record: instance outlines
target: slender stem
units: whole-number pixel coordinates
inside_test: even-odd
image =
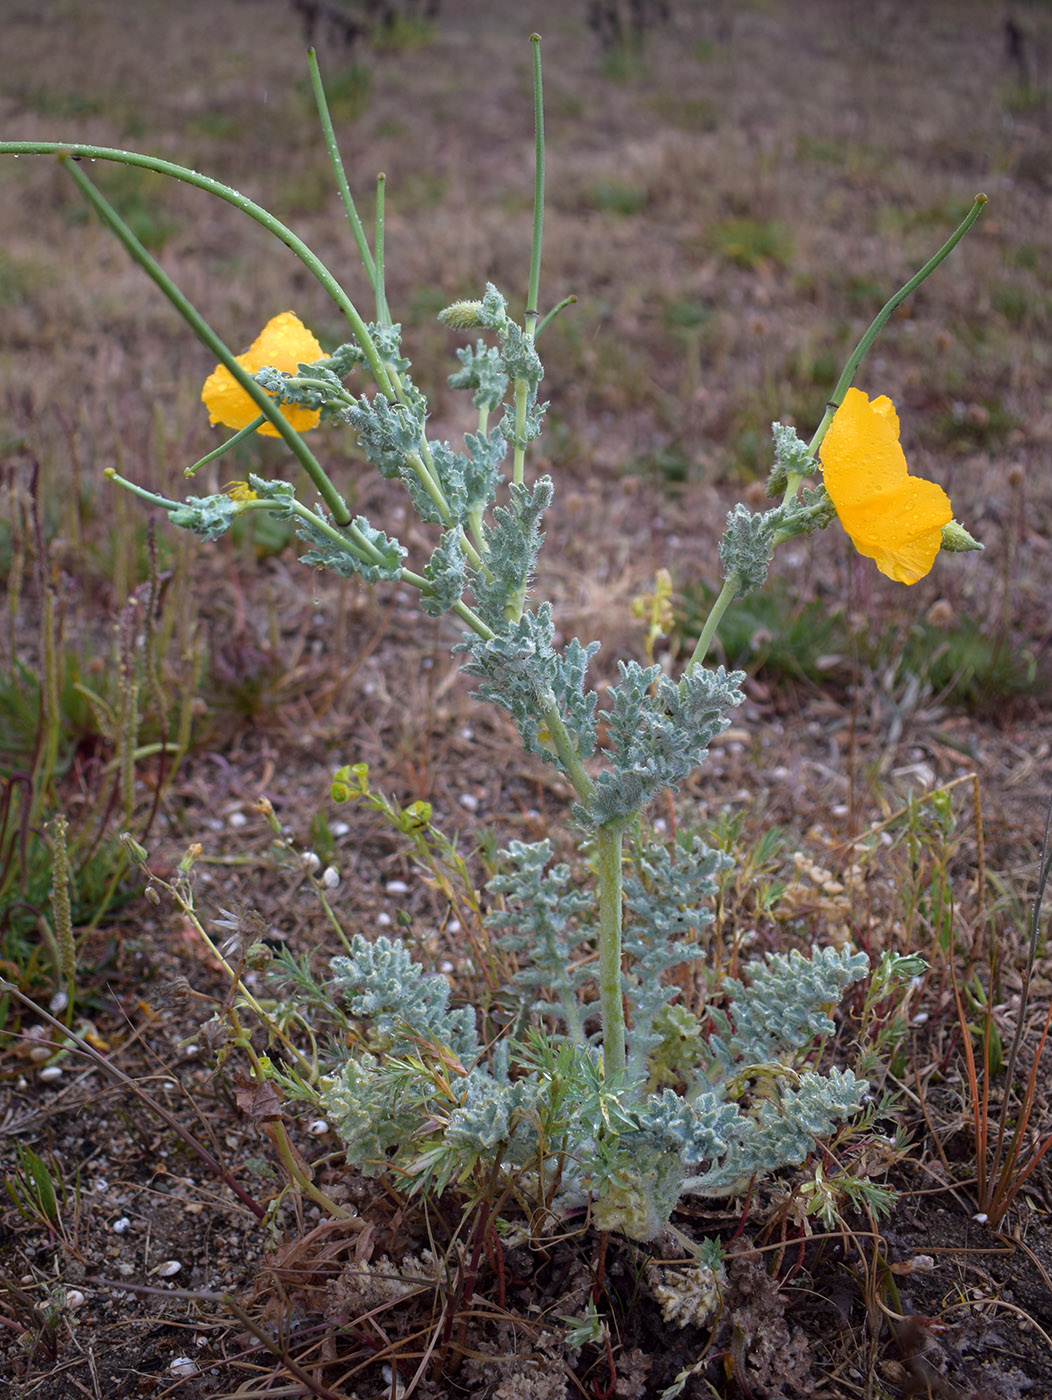
[[[582,762],[576,747],[563,719],[554,695],[549,691],[548,695],[539,698],[538,705],[547,726],[551,741],[559,757],[565,772],[582,802],[586,802],[594,795],[595,787]]]
[[[563,310],[568,306],[576,304],[578,299],[576,295],[571,294],[565,297],[547,312],[537,325],[535,333],[535,340],[556,317]]]
[[[528,404],[529,386],[526,380],[518,379],[514,381],[515,395],[515,435],[513,447],[513,481],[520,485],[524,479],[524,470],[526,439],[526,423]]]
[[[732,573],[725,581],[720,593],[713,604],[696,645],[683,671],[687,674],[703,661],[720,622],[729,605],[736,595],[740,580],[737,573]]]
[[[624,823],[619,821],[598,827],[599,967],[600,1001],[603,1025],[603,1076],[608,1080],[623,1077],[626,1067],[626,1037],[622,985],[622,854]]]
[[[447,527],[452,524],[452,515],[444,492],[440,483],[430,470],[419,450],[408,453],[405,459],[421,483],[440,514],[442,521]]]
[[[377,320],[384,325],[391,325],[391,320],[386,297],[384,251],[386,175],[381,171],[377,177],[375,233],[375,275],[374,280]]]
[[[539,287],[542,249],[545,181],[545,161],[542,82],[540,52],[540,35],[535,33],[530,37],[533,48],[533,73],[535,140],[535,185],[530,269],[523,328],[526,335],[531,338],[535,336],[539,315]],[[517,379],[514,384],[515,396],[515,434],[512,478],[515,483],[520,484],[524,481],[525,433],[529,391],[529,385],[525,380]],[[522,605],[520,600],[517,611],[520,615]]]
[[[988,202],[986,194],[977,194],[968,213],[951,236],[924,266],[893,295],[877,315],[851,354],[837,383],[830,401],[834,406],[839,406],[862,360],[885,325],[899,305],[941,264],[975,222]],[[812,441],[812,451],[818,446]]]
[[[809,444],[808,450],[812,458],[817,454],[828,429],[863,359],[894,312],[912,293],[945,259],[976,221],[988,201],[986,194],[977,194],[968,213],[951,236],[924,266],[900,288],[884,305],[865,332],[850,356],[827,404],[825,412]],[[794,499],[802,478],[800,473],[790,473],[787,478],[784,500]]]
[[[375,565],[384,562],[382,553],[352,521],[345,528],[346,534],[333,528],[323,517],[312,511],[294,498],[289,506],[292,513],[310,524],[363,562]],[[252,502],[245,502],[245,510],[273,508],[273,503],[262,499]]]
[[[542,73],[540,50],[541,36],[535,32],[530,39],[533,49],[533,81],[535,136],[535,183],[531,258],[524,329],[528,335],[535,335],[539,313],[539,290],[543,229],[545,182],[545,148]]]
[[[311,249],[285,225],[265,209],[230,186],[170,161],[121,149],[77,143],[46,141],[0,141],[0,155],[55,155],[74,160],[106,160],[147,169],[187,183],[227,202],[265,227],[300,259],[333,300],[347,321],[366,356],[372,374],[379,388],[389,394],[393,392],[387,370],[364,321],[335,277]]]
[[[330,161],[345,210],[365,271],[375,292],[377,287],[374,260],[348,184],[324,90],[315,49],[311,47],[307,54],[313,91]]]
[[[266,420],[266,416],[262,414],[217,447],[190,466],[184,469],[184,477],[193,478],[200,469],[225,453],[247,438],[253,435],[256,431]]]
[[[103,474],[106,479],[122,487],[140,499],[151,505],[170,513],[178,508],[180,503],[169,499],[151,491],[122,476],[113,468],[105,468]]]
[[[212,351],[276,429],[310,477],[338,524],[345,525],[351,520],[346,504],[307,445],[281,412],[274,400],[237,361],[229,349],[189,300],[171,280],[112,206],[71,158],[62,156],[63,163],[83,195],[125,247],[131,257],[142,267],[203,343]]]
[[[369,539],[351,521],[344,534],[296,500],[288,506],[292,513],[305,520],[350,554],[370,564],[383,563],[383,557]],[[149,504],[170,513],[180,508],[182,504],[155,493],[120,475],[112,467],[104,470],[105,478],[114,482]],[[484,640],[491,640],[495,633],[462,599],[449,609]],[[433,588],[426,578],[404,567],[398,577],[401,581],[425,593],[431,593]],[[274,510],[273,503],[263,499],[243,501],[241,512]],[[568,751],[572,751],[572,743],[562,726]],[[579,794],[584,798],[588,793],[578,787]],[[556,712],[555,725],[562,725]]]

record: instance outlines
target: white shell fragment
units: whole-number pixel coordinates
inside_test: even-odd
[[[168,1278],[172,1277],[180,1271],[182,1267],[181,1261],[176,1260],[168,1260],[157,1266],[154,1271],[157,1276],[164,1278]]]

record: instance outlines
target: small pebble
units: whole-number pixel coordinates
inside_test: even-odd
[[[247,824],[248,818],[244,811],[236,810],[229,814],[228,821],[230,826],[236,829],[241,829]]]
[[[63,1074],[63,1070],[61,1066],[57,1065],[50,1065],[42,1068],[39,1072],[38,1076],[41,1081],[47,1083],[59,1080]]]
[[[379,927],[387,927],[391,925],[392,921],[391,916],[381,910],[375,917],[375,921]]]
[[[333,836],[339,838],[348,835],[351,829],[349,824],[344,821],[335,821],[330,824],[330,831]]]
[[[459,799],[460,805],[470,812],[475,812],[479,806],[479,800],[473,793],[466,792],[459,795]]]

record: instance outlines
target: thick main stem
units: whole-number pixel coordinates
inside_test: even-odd
[[[626,1067],[626,1033],[622,986],[622,924],[623,910],[622,857],[624,822],[618,821],[601,825],[597,832],[599,920],[599,979],[603,1032],[603,1072],[607,1082],[623,1077]]]

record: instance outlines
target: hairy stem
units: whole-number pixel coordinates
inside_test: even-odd
[[[622,919],[623,915],[622,856],[624,823],[619,821],[599,826],[597,835],[598,855],[599,939],[599,982],[603,1029],[603,1071],[607,1081],[623,1077],[626,1067],[626,1034],[622,987]]]

